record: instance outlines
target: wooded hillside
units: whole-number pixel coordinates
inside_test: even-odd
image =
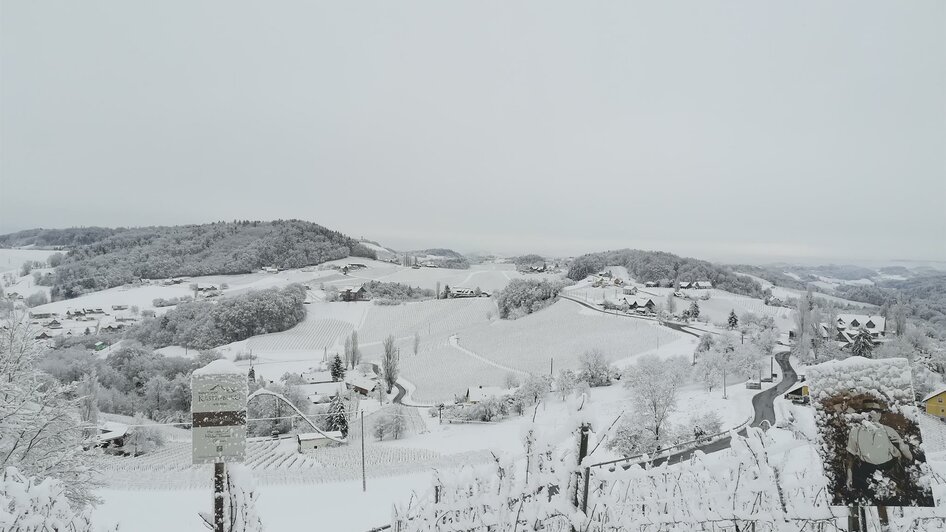
[[[570,266],[567,277],[574,280],[580,280],[609,266],[624,266],[635,280],[642,282],[654,281],[670,284],[675,280],[687,281],[710,280],[714,287],[734,293],[756,297],[762,297],[762,288],[758,282],[750,278],[738,275],[727,269],[702,260],[677,256],[671,253],[625,249],[588,254],[575,258]]]
[[[0,242],[16,245],[26,244],[72,246],[55,271],[52,289],[52,298],[71,298],[89,292],[117,286],[143,279],[155,279],[184,276],[249,273],[268,265],[283,268],[299,268],[349,256],[374,257],[374,253],[348,236],[313,223],[297,220],[278,220],[270,222],[252,221],[220,222],[196,225],[148,227],[110,230],[98,228],[59,230],[39,230],[35,235],[24,232],[0,237]]]

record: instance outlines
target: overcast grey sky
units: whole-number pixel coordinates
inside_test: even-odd
[[[439,246],[468,250],[572,254],[621,247],[660,249],[713,259],[946,259],[946,3],[941,0],[763,2],[335,1],[61,1],[1,0],[0,233],[32,227],[175,224],[230,219],[301,218],[400,248]]]

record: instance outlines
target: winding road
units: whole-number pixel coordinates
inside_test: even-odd
[[[761,427],[765,421],[770,426],[775,425],[774,399],[788,391],[797,381],[797,373],[791,365],[789,358],[790,353],[786,352],[774,355],[782,372],[782,378],[776,385],[753,396],[752,401],[754,416],[749,427]],[[731,437],[726,436],[701,446],[691,448],[675,453],[659,457],[648,462],[653,465],[657,465],[667,462],[676,463],[688,460],[697,449],[708,454],[729,448],[731,444]],[[571,301],[588,308],[605,314],[654,321],[654,318],[606,311],[598,306],[567,295],[561,295],[562,298]],[[658,321],[658,323],[679,332],[699,337],[703,331],[673,322]],[[736,433],[744,437],[748,429],[744,428]],[[632,461],[621,466],[627,468],[632,463],[644,463],[640,461],[636,462]],[[605,463],[619,463],[624,461],[622,460]]]
[[[786,352],[775,355],[782,372],[782,378],[776,385],[753,396],[752,402],[754,410],[754,417],[749,427],[762,427],[764,422],[771,426],[775,425],[774,399],[788,391],[797,381],[797,375],[789,360],[790,353]],[[731,446],[731,436],[726,436],[704,445],[661,457],[656,458],[648,463],[655,465],[659,465],[665,462],[676,463],[688,460],[697,449],[707,454],[727,449]],[[737,432],[740,436],[746,436],[748,429],[744,428]]]
[[[765,421],[770,426],[775,425],[774,399],[788,391],[797,381],[797,373],[791,365],[788,351],[774,355],[782,373],[782,378],[776,385],[753,396],[752,401],[754,416],[749,427],[761,427]],[[707,454],[730,448],[731,438],[726,436],[704,445],[653,459],[650,463],[656,465],[666,462],[680,462],[689,459],[697,449]],[[563,294],[561,297],[593,310],[607,314],[651,321],[657,321],[653,318],[608,312],[593,304]],[[659,324],[685,334],[699,337],[703,331],[693,330],[684,324],[658,321]],[[451,337],[451,345],[488,364],[512,371],[516,371],[483,358],[459,346],[456,338]],[[399,383],[394,384],[398,390],[392,402],[401,404],[408,391]],[[746,427],[736,433],[745,437]],[[375,364],[375,372],[380,374],[380,369]]]

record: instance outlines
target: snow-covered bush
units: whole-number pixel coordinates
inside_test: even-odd
[[[14,314],[0,331],[0,425],[0,468],[16,467],[24,476],[43,479],[51,477],[63,482],[63,489],[74,507],[80,508],[94,499],[91,491],[94,485],[87,459],[82,456],[82,428],[79,411],[80,398],[76,397],[75,385],[64,386],[38,368],[42,353],[26,320]]]
[[[692,433],[693,439],[698,440],[719,433],[722,429],[722,420],[718,412],[714,410],[709,410],[702,412],[694,413],[690,418],[689,425],[692,429]]]
[[[51,478],[40,480],[28,477],[14,467],[7,467],[0,479],[0,530],[7,531],[40,532],[52,531],[75,532],[91,532],[98,529],[93,527],[89,515],[85,513],[77,512],[70,502],[66,487],[61,481]]]
[[[579,379],[588,383],[591,387],[603,386],[607,386],[611,384],[612,374],[610,362],[602,351],[597,349],[593,349],[583,353],[579,360]]]

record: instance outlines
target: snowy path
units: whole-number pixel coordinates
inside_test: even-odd
[[[452,335],[449,339],[449,344],[460,351],[469,356],[490,366],[506,371],[525,376],[528,375],[528,372],[516,369],[494,362],[479,355],[474,352],[459,345],[459,340],[457,335]]]

